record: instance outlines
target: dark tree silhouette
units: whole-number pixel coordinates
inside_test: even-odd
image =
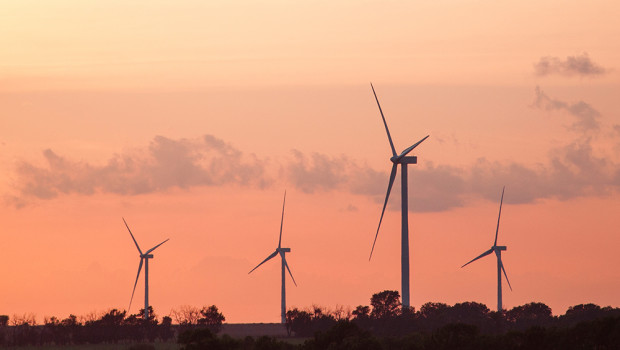
[[[195,329],[188,330],[180,334],[178,338],[178,343],[183,345],[180,349],[187,350],[192,350],[215,349],[213,350],[223,349],[220,343],[215,334],[206,328],[201,328]]]
[[[297,308],[287,311],[286,316],[286,325],[289,335],[293,332],[296,336],[305,337],[313,335],[316,331],[323,331],[327,330],[337,322],[335,316],[329,313],[325,313],[321,307],[314,306],[312,312],[298,310]]]
[[[159,330],[159,338],[164,342],[166,342],[174,336],[174,331],[172,328],[172,318],[168,316],[164,316],[160,325]]]
[[[552,311],[546,304],[533,302],[521,306],[517,306],[510,310],[506,311],[505,318],[510,325],[512,329],[523,330],[536,326],[538,327],[549,326],[551,325],[553,321]]]
[[[199,311],[202,317],[197,320],[199,325],[207,326],[213,333],[217,333],[221,330],[222,324],[225,320],[224,316],[218,309],[215,305],[212,305],[208,307],[204,307]]]
[[[371,325],[370,312],[370,307],[368,306],[358,305],[355,310],[352,311],[353,318],[352,321],[358,325],[360,327],[364,329],[369,329]]]
[[[367,306],[358,305],[354,311],[353,310],[352,315],[357,319],[366,319],[370,317],[370,308],[371,307]]]
[[[421,326],[422,324],[422,330],[430,331],[431,330],[436,329],[448,323],[449,321],[448,317],[449,317],[450,306],[444,303],[428,302],[420,307],[418,314],[420,321]]]
[[[287,331],[289,335],[294,334],[297,336],[307,336],[311,334],[311,330],[312,316],[309,312],[305,311],[301,311],[296,308],[286,311],[286,325]]]
[[[370,302],[372,306],[372,311],[370,316],[375,319],[379,319],[389,317],[393,317],[399,314],[400,306],[401,308],[400,296],[399,291],[394,291],[386,290],[381,292],[373,294]]]

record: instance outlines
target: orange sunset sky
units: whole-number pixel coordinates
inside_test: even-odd
[[[412,153],[420,163],[409,167],[411,282],[411,302],[416,308],[428,301],[449,303],[476,301],[496,309],[496,260],[491,255],[461,270],[460,266],[492,246],[502,185],[506,188],[498,243],[509,247],[502,257],[514,291],[503,288],[506,309],[534,301],[546,302],[556,314],[563,314],[569,306],[587,302],[620,307],[620,48],[619,1],[515,1],[160,1],[0,0],[0,298],[0,314],[64,317],[127,307],[140,258],[120,217],[124,217],[144,250],[170,237],[150,262],[150,300],[160,318],[181,305],[217,305],[229,322],[279,322],[280,312],[280,262],[275,258],[250,275],[246,274],[277,247],[283,192],[288,190],[282,245],[293,250],[286,256],[298,286],[287,279],[287,307],[368,305],[371,294],[388,289],[400,290],[400,174],[395,183],[372,260],[368,259],[389,178],[391,151],[369,83],[373,81],[398,152],[427,135],[432,135]],[[130,313],[136,313],[143,302],[143,282],[141,277]]]

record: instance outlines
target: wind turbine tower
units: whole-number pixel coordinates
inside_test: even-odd
[[[498,282],[497,291],[497,310],[501,311],[503,307],[502,302],[502,280],[501,276],[503,272],[510,289],[512,291],[511,286],[501,259],[501,252],[507,250],[507,246],[498,246],[497,244],[498,232],[501,214],[501,210],[502,206],[505,186],[502,191],[502,196],[501,196],[499,212],[496,230],[495,240],[493,245],[491,248],[462,266],[461,268],[483,257],[495,252],[497,260],[497,284]]]
[[[410,306],[409,251],[408,205],[407,164],[417,164],[417,156],[408,156],[406,155],[431,135],[428,135],[405,150],[399,156],[396,152],[388,127],[372,82],[371,87],[379,109],[386,131],[392,154],[390,160],[393,164],[391,172],[387,191],[377,231],[375,237],[371,251],[369,261],[372,256],[385,210],[388,200],[396,176],[398,164],[401,166],[401,212],[402,218],[401,241],[401,282],[402,304],[403,308],[409,308]]]
[[[145,268],[145,295],[144,318],[147,321],[149,317],[149,302],[148,269],[148,260],[153,258],[154,256],[150,253],[170,239],[167,239],[159,244],[143,253],[140,248],[137,242],[124,218],[123,217],[123,221],[129,232],[139,252],[140,256],[140,262],[137,274],[129,305],[128,310],[130,309],[133,298],[143,264]]]
[[[281,258],[281,321],[283,324],[286,323],[286,298],[285,269],[287,270],[295,286],[297,286],[293,276],[288,265],[285,257],[285,253],[288,253],[292,250],[289,248],[282,248],[281,245],[283,222],[286,194],[285,190],[283,205],[279,238],[278,246],[275,251],[255,267],[247,273],[250,274],[260,266],[277,255],[279,254]]]

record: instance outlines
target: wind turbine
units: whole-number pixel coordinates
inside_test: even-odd
[[[255,270],[260,266],[277,255],[279,254],[281,258],[281,321],[283,324],[286,323],[286,299],[285,276],[285,267],[292,279],[293,283],[297,286],[293,276],[288,265],[286,261],[285,254],[292,250],[289,248],[282,248],[281,245],[282,232],[284,212],[286,194],[285,190],[283,205],[281,223],[278,246],[275,251],[259,264],[247,273],[249,274]]]
[[[401,200],[402,206],[401,210],[402,218],[401,243],[401,274],[402,296],[402,305],[404,309],[410,307],[409,262],[408,212],[407,166],[409,164],[417,164],[417,156],[408,156],[406,155],[431,135],[428,135],[419,141],[403,151],[400,155],[397,154],[384,116],[375,91],[371,82],[371,87],[379,109],[382,118],[393,155],[390,160],[393,164],[391,172],[387,191],[377,231],[373,243],[369,259],[370,260],[372,256],[387,203],[397,172],[397,166],[401,164]]]
[[[148,276],[148,259],[152,259],[154,255],[150,254],[150,253],[163,244],[169,240],[169,238],[143,253],[124,218],[123,217],[123,221],[129,232],[140,254],[140,262],[135,283],[129,305],[128,310],[129,311],[135,291],[140,274],[143,264],[145,268],[145,295],[144,318],[146,320],[148,320],[149,314],[149,302],[148,295],[149,297]]]
[[[499,212],[494,244],[491,248],[472,260],[462,266],[461,268],[483,257],[495,252],[497,259],[497,279],[498,283],[497,292],[498,293],[497,297],[498,299],[497,310],[500,311],[502,310],[502,283],[501,276],[502,270],[511,291],[512,289],[509,281],[504,267],[501,258],[501,252],[506,250],[508,248],[505,246],[498,246],[497,244],[498,232],[501,214],[501,210],[502,206],[505,186],[502,191],[502,196],[501,196]]]

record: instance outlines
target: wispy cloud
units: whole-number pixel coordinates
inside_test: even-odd
[[[558,57],[548,56],[542,57],[538,62],[534,64],[535,74],[538,76],[545,76],[555,74],[566,76],[596,76],[605,74],[608,70],[592,61],[587,53],[582,53],[584,54],[572,56],[567,56],[565,61]]]
[[[570,127],[573,130],[581,132],[598,131],[600,127],[598,119],[600,118],[601,114],[589,104],[583,101],[581,101],[571,104],[557,99],[551,98],[537,86],[535,92],[535,99],[531,106],[537,108],[549,111],[565,111],[577,119]]]
[[[17,166],[16,173],[18,180],[16,185],[20,197],[29,197],[41,199],[50,199],[62,194],[74,194],[91,195],[97,192],[130,195],[164,191],[173,187],[186,188],[197,186],[215,186],[232,183],[244,186],[266,187],[271,181],[265,173],[265,162],[253,155],[246,155],[225,142],[211,135],[207,135],[199,139],[184,139],[176,140],[160,136],[154,138],[146,151],[139,151],[133,154],[117,154],[102,165],[96,165],[85,162],[72,160],[62,156],[49,149],[42,152],[46,165],[40,166],[21,161]]]
[[[336,156],[314,153],[308,155],[296,150],[292,151],[291,156],[276,162],[250,154],[246,154],[228,143],[211,135],[196,139],[172,139],[161,136],[154,137],[147,149],[116,155],[101,165],[72,160],[48,149],[43,152],[44,166],[21,162],[16,169],[16,194],[8,197],[8,202],[18,207],[32,200],[48,200],[66,194],[91,195],[97,193],[111,193],[128,196],[149,193],[161,193],[172,188],[190,189],[195,187],[232,185],[255,188],[267,188],[277,181],[269,172],[281,168],[280,179],[292,184],[296,189],[307,193],[341,191],[369,198],[376,202],[379,209],[385,197],[391,164],[386,158],[386,169],[376,170],[358,160],[342,155]],[[482,158],[464,169],[449,165],[437,165],[428,161],[418,165],[409,172],[411,205],[412,210],[420,212],[437,212],[465,206],[474,197],[497,201],[500,188],[506,184],[509,195],[505,201],[509,203],[531,203],[546,198],[569,199],[582,196],[601,195],[620,190],[620,167],[611,160],[595,155],[589,138],[585,137],[550,151],[547,163],[529,166],[518,162],[492,162]],[[389,208],[396,211],[399,207],[400,175],[393,188]],[[355,205],[345,210],[356,210]]]
[[[292,150],[293,158],[286,167],[288,172],[288,180],[297,188],[307,193],[312,193],[316,191],[323,191],[336,189],[341,187],[347,181],[350,176],[350,171],[352,164],[348,158],[344,156],[334,157],[317,153],[313,153],[309,156],[304,155],[301,151]]]

